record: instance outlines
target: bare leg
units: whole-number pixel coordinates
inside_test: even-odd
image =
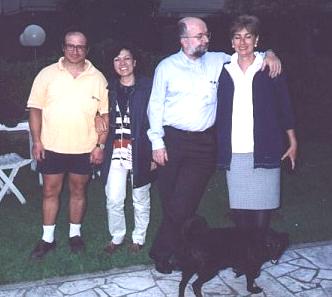
[[[59,197],[62,187],[63,182],[64,174],[44,174],[43,177],[43,225],[54,225],[55,223],[59,207]]]
[[[46,254],[55,249],[56,245],[54,238],[54,233],[55,223],[59,208],[59,197],[62,187],[64,174],[43,174],[43,199],[42,203],[43,213],[43,234],[42,239],[35,247],[31,253],[30,257],[34,260],[39,260],[43,258]]]
[[[69,188],[70,192],[69,205],[69,217],[70,223],[76,224],[80,224],[82,220],[85,211],[86,199],[86,187],[89,180],[89,175],[82,175],[70,173],[69,176]]]

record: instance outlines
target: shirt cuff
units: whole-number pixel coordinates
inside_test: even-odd
[[[152,150],[155,150],[165,148],[165,146],[164,141],[160,138],[161,139],[156,139],[150,142],[152,142]]]

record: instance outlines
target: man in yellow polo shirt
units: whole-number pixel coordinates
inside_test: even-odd
[[[37,167],[43,175],[43,235],[31,254],[31,259],[41,259],[50,251],[55,249],[56,245],[54,234],[56,218],[59,208],[59,199],[65,174],[67,173],[70,193],[69,202],[69,218],[70,222],[69,239],[70,248],[73,253],[77,253],[83,250],[85,245],[80,232],[81,223],[85,209],[86,200],[85,193],[93,165],[100,164],[103,160],[103,150],[107,134],[97,135],[94,122],[97,111],[108,121],[108,105],[107,82],[104,76],[86,58],[88,51],[87,37],[80,31],[71,31],[66,33],[63,45],[64,56],[57,62],[42,69],[35,78],[27,105],[30,110],[29,122],[33,141],[32,153],[37,162]]]

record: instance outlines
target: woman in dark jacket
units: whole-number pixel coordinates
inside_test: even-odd
[[[294,128],[294,122],[288,90],[283,73],[275,78],[269,77],[268,70],[260,71],[263,61],[261,56],[255,54],[254,49],[257,45],[259,37],[259,22],[256,17],[244,15],[237,18],[233,23],[231,29],[231,35],[232,45],[235,50],[230,62],[225,64],[219,79],[217,118],[216,120],[218,143],[218,167],[227,170],[226,175],[229,194],[229,200],[236,226],[240,228],[255,230],[264,236],[269,228],[271,211],[280,206],[280,165],[282,160],[289,160],[292,168],[294,170],[297,148],[297,143]],[[288,148],[284,149],[283,140],[286,136],[288,140]]]
[[[129,247],[130,251],[137,252],[143,247],[150,216],[150,185],[152,174],[151,170],[155,167],[151,159],[152,154],[151,145],[146,132],[148,128],[147,107],[152,81],[145,77],[134,75],[137,61],[134,50],[128,46],[121,46],[113,51],[112,60],[116,78],[109,80],[109,104],[110,110],[109,117],[110,127],[105,149],[105,158],[101,172],[101,176],[104,183],[107,199],[106,203],[108,216],[108,226],[112,239],[105,249],[106,253],[113,254],[123,243],[126,232],[126,226],[124,212],[124,203],[126,196],[128,174],[131,181],[135,227],[132,234],[132,242]]]

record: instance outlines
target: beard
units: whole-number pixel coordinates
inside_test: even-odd
[[[208,44],[209,46],[208,42],[206,45],[201,45],[191,49],[191,55],[197,58],[199,58],[203,56],[207,51],[208,49]]]

